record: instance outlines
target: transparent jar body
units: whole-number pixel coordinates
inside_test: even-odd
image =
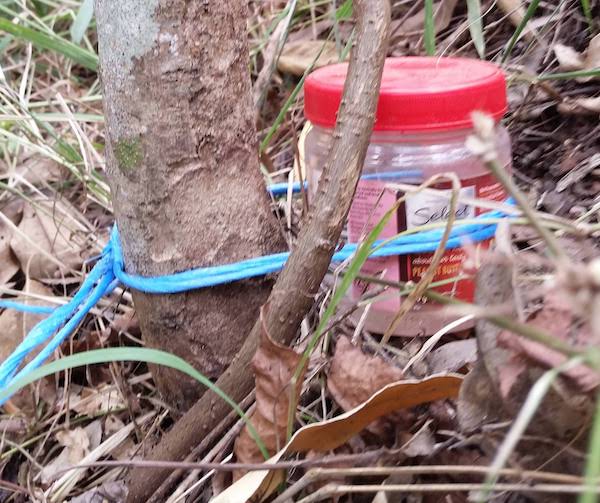
[[[371,137],[358,190],[353,203],[345,236],[353,243],[366,234],[401,194],[390,190],[395,183],[418,185],[436,174],[452,172],[458,176],[464,189],[460,192],[470,197],[498,200],[506,198],[503,189],[480,160],[464,144],[472,130],[458,130],[407,134],[394,131],[374,131]],[[481,250],[490,245],[488,241],[469,248],[446,252],[442,264],[446,262],[447,274],[436,274],[434,281],[448,282],[445,286],[436,288],[443,293],[453,295],[466,301],[472,301],[474,286],[473,279],[452,280],[451,272],[454,278],[465,277],[465,263],[473,264],[473,253],[476,261]],[[443,306],[421,299],[403,319],[393,334],[403,336],[430,335],[458,318],[447,313]],[[443,208],[420,194],[408,198],[398,211],[403,214],[385,228],[380,238],[385,239],[417,224],[421,225],[443,220]],[[371,258],[365,266],[367,275],[393,281],[418,281],[428,262],[427,253],[385,260]],[[332,138],[332,129],[313,126],[305,138],[304,160],[309,188],[309,198],[314,196]],[[390,290],[378,297],[384,300],[373,301],[364,320],[366,330],[379,333],[385,332],[396,315],[402,300],[399,293]],[[511,164],[510,136],[502,125],[497,125],[497,147],[500,162],[509,169]],[[348,300],[356,303],[371,287],[354,286]],[[464,208],[456,218],[468,218],[485,211],[473,208]],[[362,308],[356,312],[357,321],[362,314]],[[446,189],[448,185],[440,184],[435,188]],[[466,323],[459,328],[467,328],[470,324]]]

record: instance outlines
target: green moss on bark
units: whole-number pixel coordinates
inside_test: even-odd
[[[114,151],[118,166],[121,172],[127,175],[140,166],[143,158],[141,143],[139,138],[133,138],[131,139],[121,139],[116,142]]]

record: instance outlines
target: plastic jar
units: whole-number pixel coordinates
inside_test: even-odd
[[[499,122],[506,110],[506,85],[503,73],[496,65],[474,59],[407,57],[387,59],[384,68],[376,119],[363,170],[348,219],[347,235],[350,242],[359,242],[403,193],[389,186],[394,183],[419,184],[433,175],[446,172],[455,172],[461,180],[461,194],[474,198],[502,201],[506,198],[503,188],[479,159],[465,145],[466,138],[473,132],[471,114],[474,110],[484,112],[496,119],[498,152],[502,163],[510,169],[511,157],[510,139],[505,129]],[[315,193],[322,167],[328,153],[347,70],[347,63],[320,68],[312,73],[305,82],[305,117],[314,125],[305,138],[304,160],[310,195]],[[466,258],[472,266],[482,249],[489,247],[490,240],[462,248],[447,251],[441,261],[433,282],[447,282],[435,290],[471,302],[474,295],[474,281],[472,277],[464,279]],[[404,230],[447,219],[448,199],[420,193],[408,196],[399,208],[396,218],[391,220],[380,235],[380,239],[391,237]],[[432,253],[394,257],[369,259],[362,270],[363,274],[397,282],[418,281],[431,261]],[[438,305],[422,298],[405,317],[394,333],[402,336],[430,335],[457,318]],[[398,311],[402,298],[397,290],[389,290],[372,304],[365,321],[365,329],[379,333],[385,332]],[[460,203],[455,218],[470,218],[487,211]],[[356,301],[375,285],[358,281],[352,287],[352,300]],[[439,184],[433,188],[446,189],[451,185]]]

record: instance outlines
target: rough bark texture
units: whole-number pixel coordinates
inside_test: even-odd
[[[354,10],[357,21],[355,46],[352,51],[347,81],[329,155],[319,183],[319,188],[311,213],[302,227],[294,250],[269,297],[269,308],[263,321],[265,330],[278,342],[288,345],[295,336],[302,320],[313,303],[320,284],[326,272],[341,233],[361,171],[373,124],[387,44],[390,12],[389,0],[354,0]],[[181,460],[229,411],[229,406],[208,391],[196,403],[174,426],[151,452],[150,459],[163,460]],[[258,320],[241,349],[229,367],[217,381],[217,385],[235,400],[240,401],[254,387],[250,362],[256,350],[260,332],[264,327]],[[145,502],[170,472],[164,469],[148,470],[134,469],[130,477],[128,502]]]
[[[246,3],[172,0],[97,0],[96,8],[104,104],[107,126],[107,167],[128,271],[148,276],[170,273],[196,267],[222,264],[278,251],[284,245],[270,208],[258,162],[246,34]],[[261,279],[176,295],[159,296],[133,293],[146,345],[175,353],[212,378],[220,375],[241,346],[269,292],[272,282]],[[179,408],[188,408],[202,392],[197,383],[166,367],[153,367],[154,380],[167,400]]]

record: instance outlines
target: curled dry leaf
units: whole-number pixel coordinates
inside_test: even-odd
[[[300,76],[315,62],[314,67],[315,69],[320,67],[339,62],[338,55],[335,43],[329,41],[315,40],[300,40],[295,42],[290,42],[285,45],[279,58],[277,64],[277,68],[280,72]]]
[[[600,97],[581,97],[577,98],[567,98],[560,103],[557,108],[559,112],[565,115],[590,116],[598,116],[600,113]]]
[[[577,347],[585,348],[595,346],[589,325],[585,324],[578,326],[572,309],[568,301],[560,292],[550,291],[545,297],[543,307],[528,320],[528,324],[541,329],[559,339],[570,343]],[[499,343],[521,355],[540,364],[545,367],[555,367],[565,362],[566,357],[560,353],[539,343],[522,338],[505,330],[499,337]],[[584,365],[580,365],[564,373],[573,380],[584,393],[600,386],[600,375]]]
[[[12,231],[7,224],[0,220],[0,286],[6,283],[19,271],[19,264],[12,252],[10,246],[10,241],[12,237]]]
[[[289,453],[314,451],[327,452],[342,445],[372,422],[392,412],[409,408],[437,400],[457,397],[463,378],[458,375],[445,375],[443,376],[434,376],[421,380],[408,380],[390,384],[377,392],[364,403],[353,409],[330,420],[305,426],[296,432],[286,446],[267,462],[275,463]],[[211,501],[215,503],[237,503],[245,501],[263,501],[276,490],[282,476],[281,471],[251,471]]]
[[[41,472],[41,477],[42,483],[47,484],[54,480],[66,469],[81,462],[85,456],[89,453],[90,443],[90,439],[86,431],[82,428],[75,428],[68,431],[61,431],[56,434],[56,439],[60,445],[64,447],[57,457],[49,463],[45,465]]]
[[[0,210],[5,218],[0,219],[0,286],[6,283],[19,271],[19,263],[10,248],[10,244],[13,234],[12,227],[4,220],[6,219],[13,224],[18,225],[22,216],[23,204],[23,200],[15,198],[2,206]]]
[[[590,42],[585,54],[581,54],[571,47],[556,43],[553,49],[561,71],[565,71],[592,70],[600,68],[600,35],[596,35]],[[580,77],[576,79],[579,82],[587,82],[598,77]]]
[[[125,408],[126,405],[120,392],[116,387],[104,385],[97,388],[90,388],[86,387],[71,394],[69,401],[70,409],[81,415],[86,415],[91,417],[101,414],[107,414],[112,411],[116,411]]]
[[[428,360],[431,369],[434,373],[449,372],[454,372],[459,370],[467,364],[475,362],[477,358],[477,348],[476,339],[472,338],[470,339],[460,340],[447,343],[434,351],[429,355]]]
[[[78,247],[72,238],[72,234],[68,227],[63,224],[66,212],[59,203],[45,200],[36,202],[36,206],[26,205],[24,210],[23,217],[11,240],[10,245],[24,272],[30,277],[36,279],[53,278],[59,271],[64,274],[69,270],[77,269],[82,263]]]
[[[291,399],[294,399],[291,405],[295,411],[306,367],[301,372],[294,389],[289,386],[300,362],[302,356],[289,348],[274,342],[263,328],[258,348],[252,361],[256,383],[256,409],[250,418],[254,427],[263,441],[269,453],[275,453],[285,444]],[[235,441],[234,451],[238,461],[243,463],[262,462],[264,458],[254,440],[250,435],[246,426]]]
[[[586,64],[582,55],[572,47],[557,43],[553,49],[561,70],[564,71],[574,71],[583,69]]]

